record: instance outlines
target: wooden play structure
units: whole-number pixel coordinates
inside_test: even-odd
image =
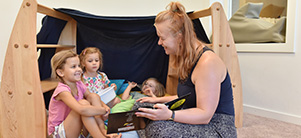
[[[13,28],[7,48],[3,69],[0,93],[0,138],[44,138],[47,136],[46,131],[46,116],[43,93],[55,88],[57,84],[57,81],[49,79],[41,81],[40,80],[37,58],[37,48],[56,48],[56,52],[63,49],[75,49],[76,41],[76,21],[68,15],[58,12],[51,8],[46,7],[39,4],[34,0],[24,0],[21,6]],[[242,102],[242,88],[239,64],[235,46],[230,28],[222,6],[218,3],[215,3],[207,9],[202,10],[191,13],[189,16],[193,19],[199,18],[207,16],[211,16],[213,29],[212,43],[210,46],[223,60],[227,66],[231,77],[233,87],[235,112],[236,116],[235,121],[237,127],[242,127],[242,117],[243,113]],[[36,34],[36,21],[37,13],[41,13],[47,15],[64,20],[69,21],[61,34],[58,45],[51,45],[45,44],[41,45],[37,45]],[[176,87],[178,78],[173,69],[169,67],[166,87],[169,94],[176,94],[171,92],[176,92]]]

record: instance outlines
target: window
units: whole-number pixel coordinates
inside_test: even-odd
[[[229,5],[227,10],[229,15],[231,16],[235,13],[237,9],[243,5],[248,2],[263,2],[264,4],[262,11],[266,6],[271,4],[276,5],[282,4],[284,8],[282,13],[281,14],[282,16],[286,16],[287,17],[286,21],[285,30],[286,30],[285,35],[285,42],[281,43],[236,43],[236,47],[238,52],[273,52],[290,53],[294,53],[295,49],[294,43],[295,39],[295,29],[296,5],[296,0],[226,0],[226,1]],[[275,13],[272,8],[267,8],[271,10],[265,13]],[[229,19],[231,18],[230,16]]]

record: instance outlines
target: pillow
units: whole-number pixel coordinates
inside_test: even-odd
[[[285,25],[286,17],[282,17],[274,23],[272,23],[260,18],[259,15],[263,5],[263,3],[247,3],[242,7],[233,15],[229,21],[229,23],[233,36],[235,42],[238,43],[250,43],[271,42],[284,42],[285,38],[284,34],[282,34],[285,28]]]
[[[123,79],[114,79],[110,80],[109,86],[113,83],[115,83],[117,87],[116,91],[115,89],[116,95],[119,95],[118,92],[121,87],[123,84],[125,80]]]
[[[121,102],[116,104],[115,106],[111,108],[111,113],[116,113],[121,112],[130,111],[134,104],[136,100],[134,99],[127,99],[129,100],[125,100]]]
[[[126,83],[123,83],[120,88],[116,93],[118,95],[122,94],[128,86],[130,84]]]

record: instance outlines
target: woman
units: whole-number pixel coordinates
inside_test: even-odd
[[[214,52],[204,45],[201,41],[197,39],[191,20],[186,13],[184,7],[178,2],[171,2],[168,6],[166,11],[163,11],[158,14],[155,20],[155,26],[159,39],[158,44],[162,46],[167,54],[171,56],[175,59],[172,65],[176,68],[179,76],[179,81],[177,95],[173,96],[153,98],[154,97],[145,97],[138,100],[142,103],[148,102],[151,103],[163,103],[174,99],[187,93],[191,93],[182,110],[171,111],[163,104],[155,104],[153,107],[157,109],[139,108],[139,112],[135,113],[139,117],[145,117],[154,120],[145,129],[147,137],[232,137],[230,138],[237,137],[234,122],[234,110],[232,90],[230,78],[225,65],[221,59]]]

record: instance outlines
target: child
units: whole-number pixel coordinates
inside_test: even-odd
[[[70,50],[65,50],[57,53],[51,58],[52,75],[59,79],[60,81],[51,98],[49,107],[48,130],[48,134],[56,138],[57,137],[65,138],[68,137],[74,137],[72,138],[87,136],[89,131],[89,134],[95,138],[106,137],[106,131],[103,120],[107,118],[110,111],[109,107],[108,107],[100,100],[99,96],[95,94],[88,91],[86,87],[81,80],[82,70],[80,67],[80,61],[77,54]],[[121,137],[121,135],[112,134],[114,135],[107,135],[113,137]]]
[[[102,54],[98,48],[94,47],[87,47],[81,52],[80,56],[81,66],[84,72],[82,77],[83,79],[83,81],[89,90],[94,93],[98,93],[102,90],[108,87],[108,85],[110,82],[107,76],[104,72],[100,72],[100,68],[101,69],[103,64],[102,61]],[[115,104],[120,102],[119,98],[116,97],[108,103],[106,104],[110,107],[113,107]],[[111,86],[115,86],[114,90],[115,89],[116,90],[116,84],[112,83]]]
[[[134,82],[128,82],[129,85],[127,87],[124,91],[121,97],[121,102],[116,104],[112,109],[111,107],[111,113],[113,113],[129,111],[131,110],[133,106],[136,101],[137,100],[143,97],[148,97],[146,96],[153,97],[163,97],[165,94],[165,89],[163,85],[155,78],[149,78],[142,83],[141,93],[139,92],[131,92],[131,89],[137,86],[138,85]]]
[[[136,100],[142,97],[147,97],[145,96],[154,97],[161,97],[165,95],[165,89],[163,85],[155,78],[149,78],[142,83],[141,93],[133,92],[130,93],[131,89],[137,86],[138,85],[134,82],[129,82],[129,84],[125,91],[123,92],[122,96],[122,100],[126,100],[130,98],[131,95],[132,97],[132,99],[136,99]]]
[[[115,113],[129,111],[133,108],[135,101],[139,99],[140,98],[149,96],[150,97],[163,97],[165,94],[165,89],[163,85],[155,78],[149,78],[142,83],[141,93],[137,92],[130,92],[132,88],[136,87],[137,85],[137,83],[133,82],[128,82],[129,85],[128,86],[123,93],[121,97],[122,99],[122,101],[114,106],[111,110],[112,113]],[[145,137],[145,136],[144,132],[140,130],[141,131],[133,131],[123,132],[122,135],[123,138],[134,138]]]

